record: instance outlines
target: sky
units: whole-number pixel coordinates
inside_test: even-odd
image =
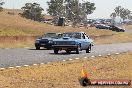
[[[113,11],[114,13],[114,8],[118,6],[121,6],[130,10],[131,12],[132,10],[132,0],[85,0],[83,1],[87,1],[95,3],[96,10],[91,14],[87,16],[89,17],[87,18],[110,18],[110,15]],[[17,9],[19,9],[25,5],[25,3],[31,3],[35,2],[40,4],[41,6],[42,7],[43,7],[45,11],[44,13],[46,13],[46,10],[48,7],[46,2],[51,0],[3,0],[5,3],[3,7],[5,8],[14,9],[12,8]]]

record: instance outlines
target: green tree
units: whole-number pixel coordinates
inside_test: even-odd
[[[47,10],[50,15],[55,16],[64,16],[69,20],[74,21],[75,19],[79,19],[79,20],[87,17],[87,15],[93,13],[93,12],[96,8],[94,3],[91,3],[87,1],[88,2],[79,3],[79,0],[49,0],[51,1],[47,2],[49,7]]]
[[[129,18],[129,16],[131,13],[131,11],[127,9],[123,9],[121,13],[121,15],[120,15],[123,20],[124,22],[124,20]]]
[[[130,14],[129,13],[128,19],[131,20],[132,20],[132,15]]]
[[[96,9],[95,4],[96,3],[91,3],[87,1],[85,3],[85,1],[81,3],[79,3],[79,0],[66,0],[68,9],[66,10],[70,13],[68,15],[70,20],[71,19],[74,17],[82,20],[83,20],[87,18],[87,15],[92,14],[90,13],[94,13],[92,12]]]
[[[2,5],[5,4],[2,0],[0,0],[0,11],[4,10],[3,9]]]
[[[88,2],[83,2],[82,5],[82,9],[80,10],[84,12],[81,12],[84,14],[81,14],[85,16],[83,16],[86,20],[86,16],[93,13],[94,10],[96,9],[95,4],[96,3],[91,3],[87,1]]]
[[[52,0],[48,2],[47,3],[49,7],[47,10],[48,13],[52,16],[57,16],[64,15],[64,13],[65,9],[64,11],[65,8],[63,4],[64,2],[64,0]]]
[[[81,9],[81,6],[79,6],[79,1],[77,0],[70,0],[69,2],[68,0],[65,6],[66,8],[66,14],[65,14],[68,19],[73,21],[73,20],[78,18],[78,19],[82,18],[80,16],[81,11],[80,13]],[[81,4],[80,3],[80,5],[81,5]]]
[[[31,19],[35,21],[41,21],[43,14],[42,16],[42,11],[44,11],[44,10],[41,6],[40,8],[40,4],[36,3],[26,3],[24,7],[20,8],[24,11],[22,14],[22,16],[28,19]]]
[[[120,6],[117,7],[113,10],[116,12],[113,12],[117,15],[115,16],[120,18],[120,21],[122,18],[124,22],[125,19],[128,19],[131,13],[131,11]]]
[[[121,6],[119,6],[114,9],[114,10],[116,14],[116,15],[120,17],[121,13],[123,9]]]

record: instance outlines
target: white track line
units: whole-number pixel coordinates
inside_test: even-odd
[[[0,68],[0,70],[4,70],[6,68]]]
[[[85,59],[89,57],[84,57]]]
[[[65,62],[67,60],[62,60]]]
[[[37,64],[33,64],[33,66],[37,66]]]
[[[121,53],[115,53],[117,55]]]
[[[77,60],[80,58],[75,58]]]
[[[109,56],[112,54],[107,54]]]
[[[45,63],[40,63],[42,65]]]
[[[96,56],[91,56],[93,58]]]
[[[74,59],[69,59],[71,61]]]
[[[28,67],[30,65],[25,65],[23,66]]]
[[[9,67],[9,69],[13,69],[15,67]]]
[[[16,66],[16,68],[20,68],[22,66]]]
[[[100,58],[102,55],[99,55]]]

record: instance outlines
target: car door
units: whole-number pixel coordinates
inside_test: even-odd
[[[85,33],[82,33],[81,45],[81,49],[87,49],[89,45],[88,37],[87,37]]]

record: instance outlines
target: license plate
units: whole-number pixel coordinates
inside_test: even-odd
[[[42,44],[40,45],[44,45],[46,44]]]

